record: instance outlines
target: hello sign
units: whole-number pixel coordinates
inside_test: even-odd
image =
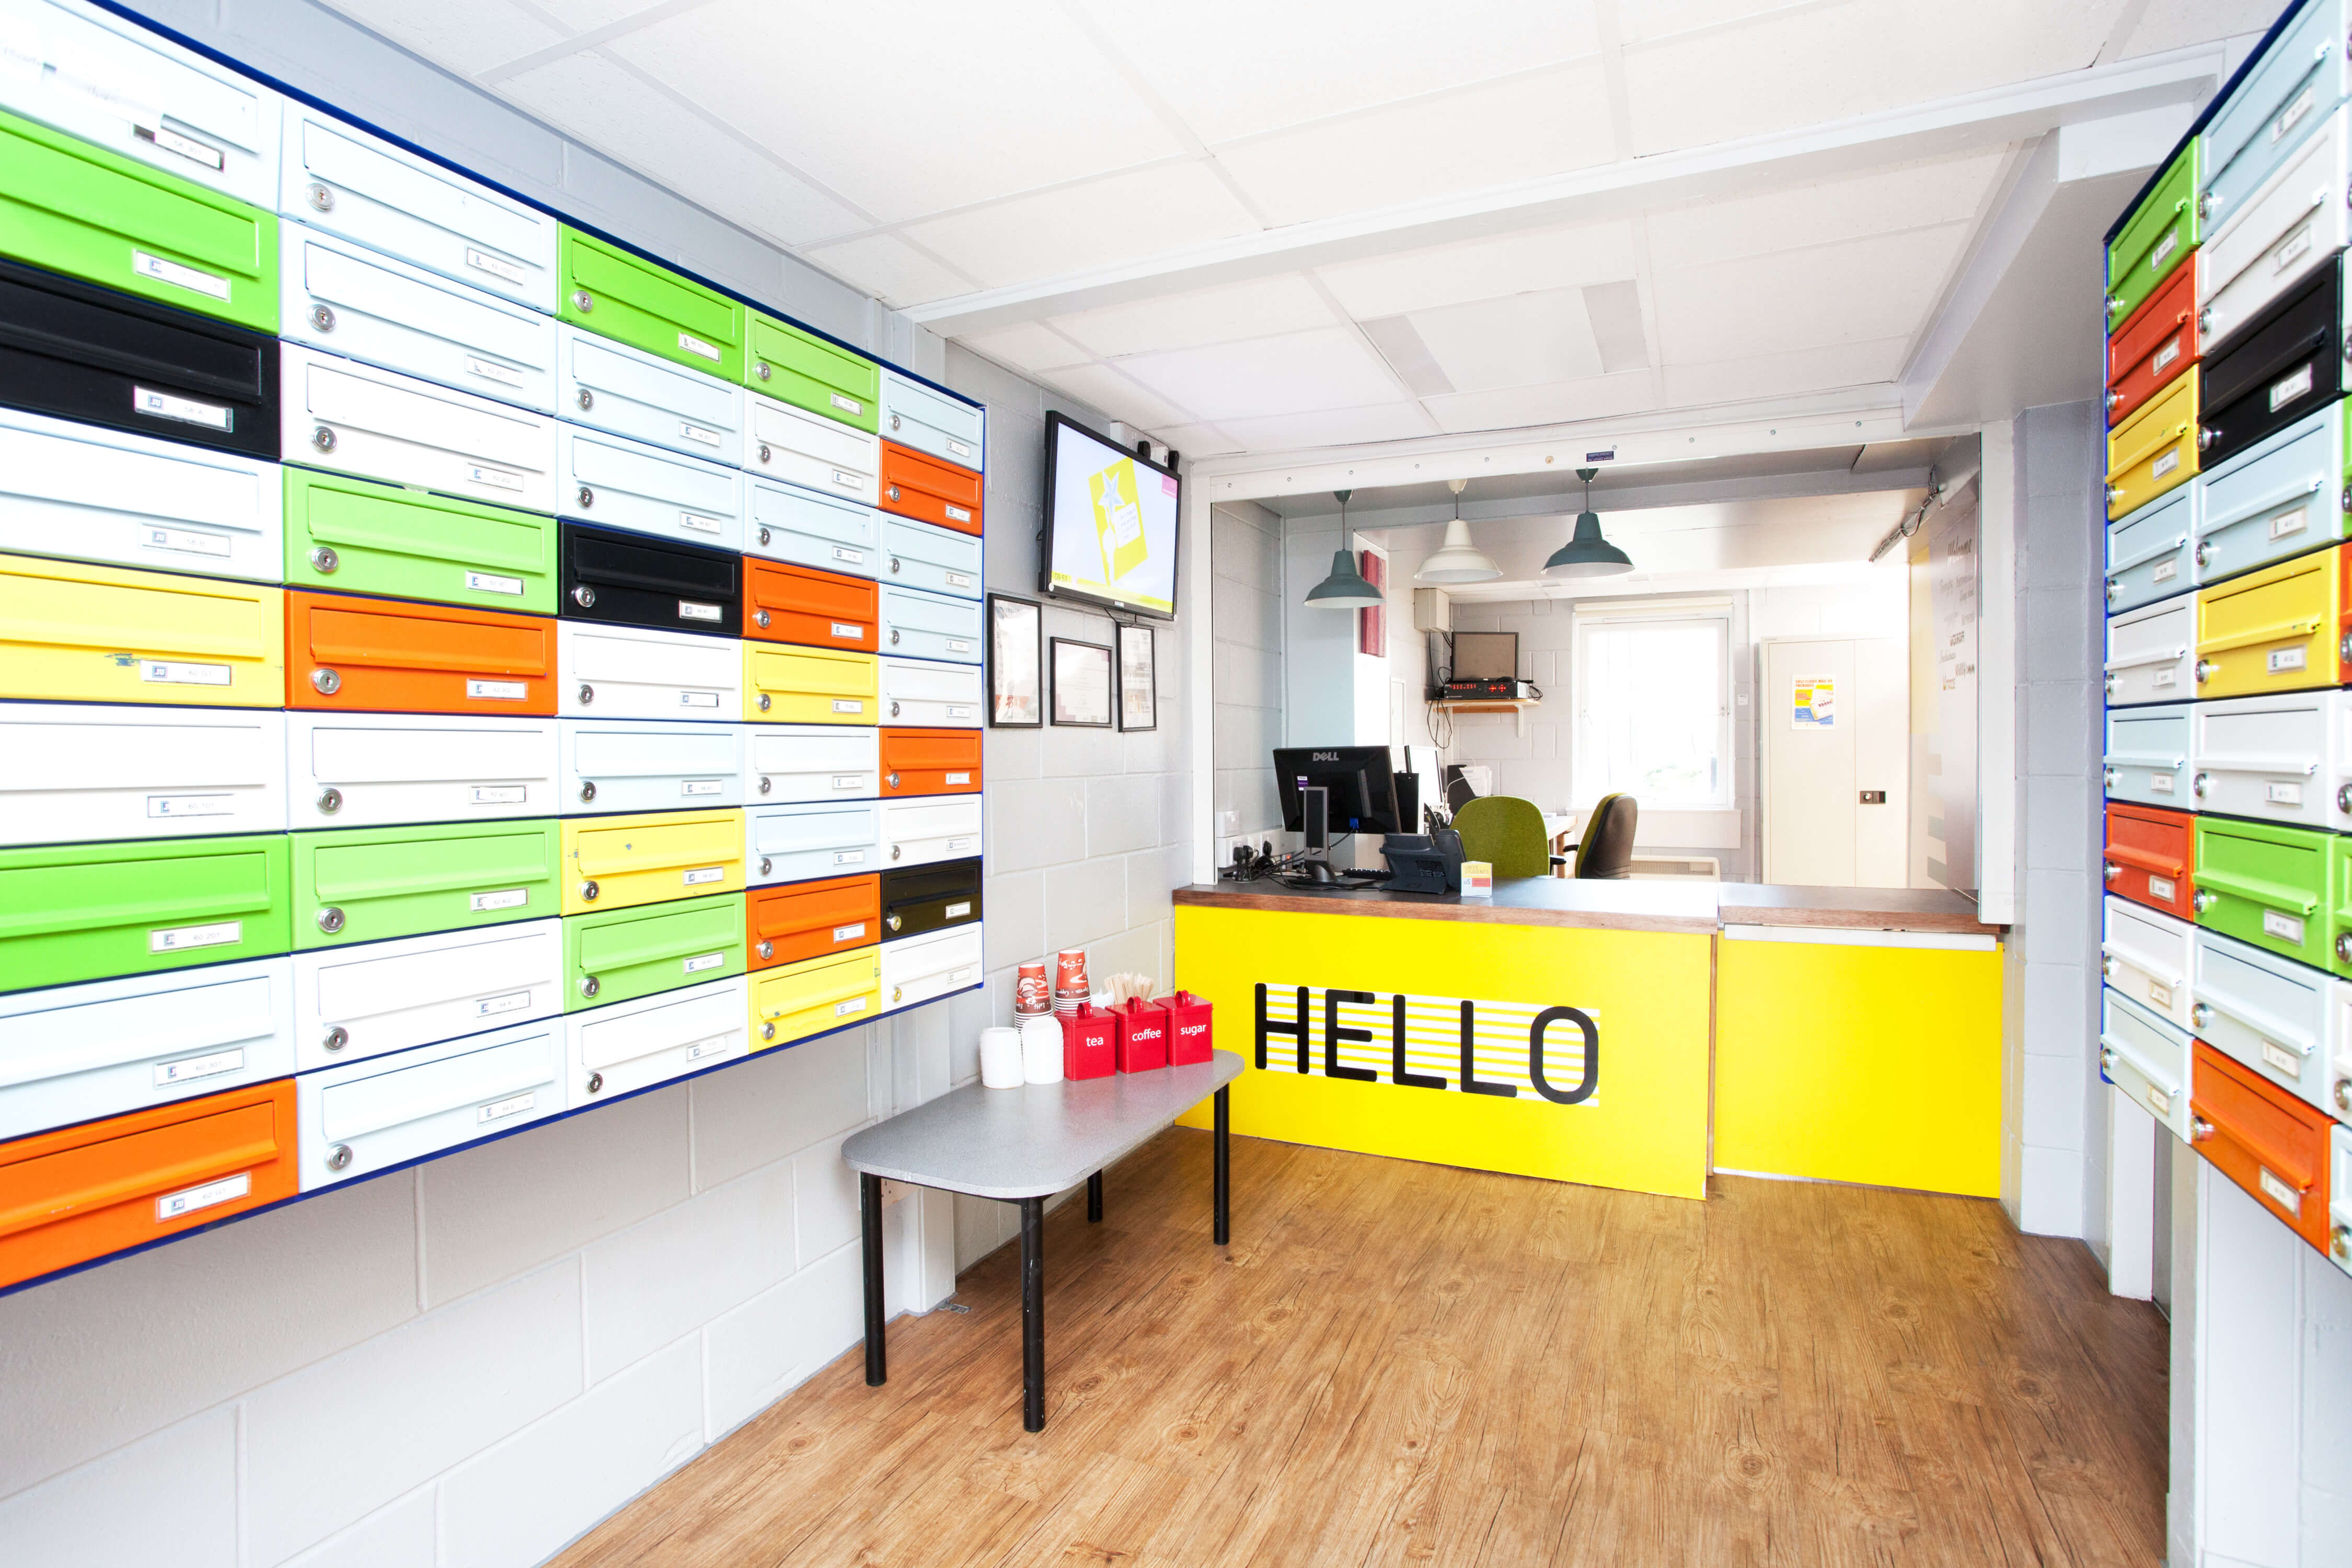
[[[1386,994],[1260,983],[1255,988],[1255,1063],[1261,1070],[1510,1098],[1528,1093],[1559,1105],[1591,1104],[1598,1085],[1601,1033],[1594,1013],[1570,1006]]]

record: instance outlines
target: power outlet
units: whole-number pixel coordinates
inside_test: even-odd
[[[1221,810],[1217,815],[1217,831],[1219,837],[1232,837],[1238,833],[1239,815],[1237,809]]]

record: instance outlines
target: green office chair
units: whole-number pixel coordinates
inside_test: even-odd
[[[1531,802],[1521,798],[1495,795],[1471,799],[1455,813],[1452,825],[1461,837],[1465,859],[1489,861],[1496,879],[1548,876],[1554,863],[1541,811]]]
[[[1623,879],[1630,877],[1630,865],[1638,818],[1638,802],[1633,796],[1611,793],[1598,801],[1586,821],[1577,850],[1573,877],[1580,879]]]

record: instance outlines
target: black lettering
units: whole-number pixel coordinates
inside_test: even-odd
[[[1517,1087],[1507,1083],[1478,1080],[1475,1075],[1474,1037],[1475,1033],[1474,1005],[1468,999],[1460,1003],[1460,1033],[1461,1088],[1466,1092],[1516,1099]]]
[[[1303,1076],[1309,1071],[1307,987],[1301,986],[1297,989],[1295,1022],[1285,1024],[1271,1020],[1267,1012],[1267,986],[1261,982],[1255,988],[1256,1034],[1256,1067],[1263,1071],[1267,1068],[1269,1036],[1278,1034],[1295,1036],[1297,1050],[1297,1071]]]
[[[1377,1074],[1373,1069],[1345,1067],[1339,1060],[1338,1047],[1342,1042],[1369,1042],[1372,1037],[1369,1030],[1340,1027],[1337,1018],[1338,1006],[1342,1003],[1372,1004],[1377,1000],[1371,993],[1327,990],[1325,1061],[1327,1076],[1338,1079],[1369,1082],[1376,1081]]]
[[[1448,1086],[1442,1075],[1423,1075],[1409,1071],[1406,1065],[1406,999],[1402,994],[1392,996],[1391,1037],[1392,1040],[1392,1080],[1399,1085],[1444,1090]]]
[[[1539,1093],[1550,1102],[1565,1105],[1579,1104],[1591,1097],[1597,1088],[1599,1067],[1598,1028],[1589,1016],[1573,1007],[1553,1006],[1538,1015],[1531,1024],[1529,1035],[1529,1078]],[[1548,1026],[1559,1021],[1573,1021],[1581,1032],[1583,1044],[1583,1076],[1580,1083],[1572,1090],[1559,1091],[1547,1081],[1544,1065],[1544,1038]]]

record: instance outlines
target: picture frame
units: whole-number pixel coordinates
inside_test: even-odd
[[[1036,728],[1045,725],[1044,677],[1044,638],[1041,604],[1017,596],[991,593],[988,596],[987,671],[990,727]]]
[[[1153,731],[1157,728],[1156,694],[1156,643],[1152,627],[1140,625],[1119,625],[1115,633],[1118,695],[1118,727],[1122,731]]]
[[[1057,726],[1112,728],[1115,688],[1113,650],[1110,646],[1057,637],[1049,638],[1051,722]]]

